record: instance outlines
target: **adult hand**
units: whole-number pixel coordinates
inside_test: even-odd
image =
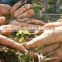
[[[18,3],[17,3],[11,8],[10,13],[11,16],[19,19],[22,18],[28,17],[32,17],[34,14],[34,10],[32,8],[32,4],[26,4],[22,6],[21,7],[22,4],[20,0]]]
[[[0,4],[0,16],[6,16],[10,14],[10,12],[11,6],[6,4]]]

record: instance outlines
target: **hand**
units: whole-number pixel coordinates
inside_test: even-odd
[[[0,4],[0,16],[6,16],[10,14],[10,12],[11,6],[6,4]]]
[[[34,15],[34,10],[32,8],[32,4],[26,4],[22,6],[21,5],[21,1],[20,1],[17,3],[11,8],[10,13],[11,16],[19,19],[19,18],[23,18],[28,17],[26,18],[31,17]]]

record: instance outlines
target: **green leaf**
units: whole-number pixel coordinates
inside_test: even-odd
[[[23,53],[21,57],[24,62],[29,62],[29,58],[30,59],[28,55],[24,53]]]

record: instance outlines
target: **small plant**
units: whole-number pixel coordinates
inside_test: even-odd
[[[13,36],[18,38],[19,43],[21,43],[25,40],[27,40],[28,42],[28,40],[33,38],[34,37],[35,37],[32,32],[30,32],[27,30],[21,30],[14,32],[10,35],[14,35]]]
[[[29,62],[30,60],[29,56],[27,54],[23,53],[22,52],[21,59],[22,61],[25,62]]]

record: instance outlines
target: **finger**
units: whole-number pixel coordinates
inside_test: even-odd
[[[13,32],[19,29],[17,26],[11,25],[3,25],[1,26],[0,27],[0,34],[7,36],[11,34]]]
[[[17,16],[17,18],[26,18],[24,17],[28,18],[32,17],[34,14],[34,10],[32,9],[30,9],[24,13]]]
[[[6,15],[4,16],[8,15],[9,15],[9,14],[11,7],[10,5],[2,4],[0,4],[0,15]]]
[[[62,19],[58,19],[57,22],[62,22]]]
[[[5,24],[6,20],[6,18],[2,16],[0,18],[0,25],[1,25]]]
[[[11,6],[6,4],[0,4],[0,8],[1,7],[5,8],[9,10],[11,9]]]
[[[21,1],[20,1],[14,5],[13,6],[10,11],[10,15],[13,17],[14,16],[14,12],[20,7],[21,3]]]
[[[33,7],[32,6],[31,4],[27,4],[23,6],[14,12],[14,17],[16,17],[21,14],[22,14]]]
[[[45,29],[54,29],[55,27],[62,26],[62,23],[60,22],[53,22],[45,24],[42,28]]]

